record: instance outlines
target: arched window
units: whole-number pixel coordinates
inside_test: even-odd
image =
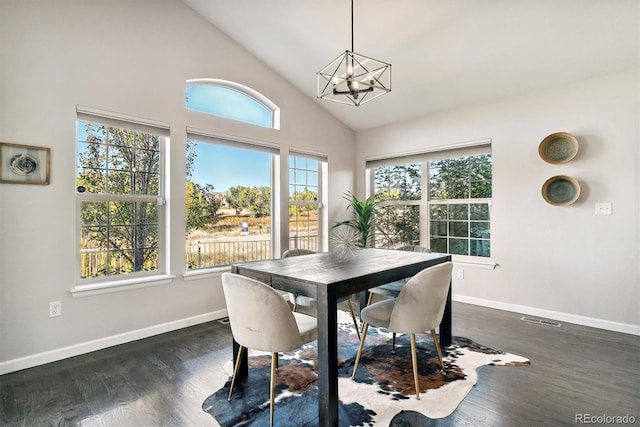
[[[273,129],[279,129],[279,115],[280,109],[270,100],[260,93],[246,86],[230,81],[215,79],[194,79],[186,81],[186,105],[187,109],[243,122]]]

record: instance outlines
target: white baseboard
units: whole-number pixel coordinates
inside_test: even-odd
[[[0,362],[0,375],[52,362],[122,344],[195,325],[219,319],[227,316],[227,309],[217,311],[161,324],[108,337],[77,344],[32,355],[3,362]]]
[[[454,294],[451,298],[455,301],[507,311],[529,315],[586,326],[608,330],[635,335],[640,335],[640,326],[575,315],[531,307],[466,296]]]
[[[227,316],[226,309],[149,327],[95,340],[69,346],[3,362],[0,362],[0,375],[33,367],[125,343],[219,319]],[[613,331],[635,335],[640,335],[640,326],[598,319],[507,303],[454,294],[453,300],[459,302],[529,315]]]

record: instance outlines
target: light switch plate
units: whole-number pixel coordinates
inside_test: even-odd
[[[600,203],[595,203],[595,214],[598,215],[612,215],[612,206],[610,202],[598,202]]]

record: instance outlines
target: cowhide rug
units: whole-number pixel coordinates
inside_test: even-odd
[[[409,335],[398,335],[396,342],[396,353],[391,355],[391,334],[385,330],[370,327],[355,381],[351,376],[359,342],[349,315],[340,311],[338,332],[339,354],[339,413],[340,427],[355,426],[410,426],[430,425],[428,420],[449,416],[477,382],[477,369],[482,366],[515,366],[530,365],[526,358],[489,348],[462,337],[454,337],[452,346],[443,349],[446,375],[440,373],[437,355],[430,334],[417,335],[420,400],[416,399],[412,371]],[[275,412],[275,425],[285,427],[309,427],[318,425],[317,352],[315,341],[292,353],[280,354]],[[222,427],[241,426],[261,427],[269,425],[269,376],[270,354],[249,351],[249,380],[244,384],[235,384],[232,401],[227,400],[231,380],[203,402],[203,410],[211,414]],[[223,366],[229,376],[232,372],[232,360]]]

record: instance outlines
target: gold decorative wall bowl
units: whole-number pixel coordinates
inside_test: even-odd
[[[543,184],[541,193],[543,198],[550,204],[556,206],[567,206],[576,202],[580,195],[580,186],[578,181],[573,177],[565,175],[559,175],[550,178]]]
[[[569,133],[565,132],[558,132],[550,135],[543,139],[539,146],[539,156],[545,161],[552,164],[558,164],[567,163],[575,157],[579,149],[579,145],[576,137]]]

